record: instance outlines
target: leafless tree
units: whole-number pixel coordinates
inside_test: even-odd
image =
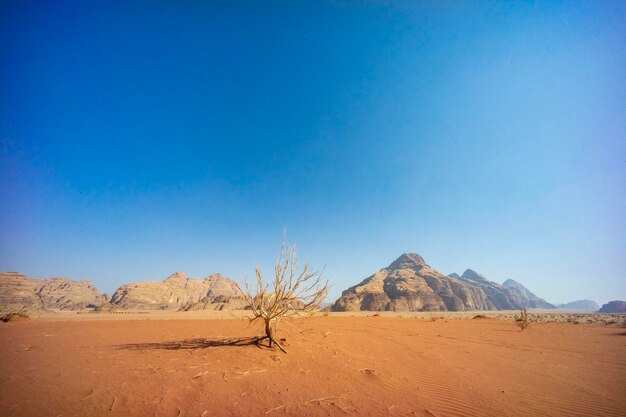
[[[260,267],[256,268],[257,287],[252,291],[246,278],[244,282],[244,288],[238,287],[244,298],[251,308],[253,315],[251,322],[262,321],[265,329],[265,336],[259,338],[258,343],[267,339],[270,347],[274,344],[287,354],[286,349],[278,342],[275,336],[278,324],[282,318],[294,315],[301,315],[313,312],[320,309],[320,304],[328,294],[328,281],[321,282],[322,272],[311,270],[307,263],[299,272],[297,261],[297,252],[295,246],[287,246],[283,243],[279,257],[276,262],[274,281],[267,283],[263,279]]]

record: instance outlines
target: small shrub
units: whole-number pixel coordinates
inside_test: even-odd
[[[15,312],[10,313],[6,314],[0,316],[0,321],[5,322],[10,322],[30,319],[30,318],[27,314]]]
[[[244,283],[244,288],[238,287],[240,292],[250,307],[253,317],[250,322],[260,321],[264,323],[265,335],[257,339],[257,343],[263,340],[268,340],[269,348],[274,344],[286,354],[287,350],[283,346],[284,338],[277,340],[275,333],[281,319],[290,316],[311,314],[320,310],[320,305],[328,293],[328,281],[322,283],[321,279],[322,273],[317,271],[312,271],[306,263],[300,272],[298,266],[295,246],[287,246],[283,243],[280,254],[275,266],[275,275],[272,282],[266,283],[263,278],[260,268],[256,268],[257,289],[251,289],[246,279]]]
[[[525,331],[523,330],[528,327],[530,323],[528,314],[526,308],[522,308],[519,315],[515,315],[515,320],[518,326],[520,327],[521,331]]]

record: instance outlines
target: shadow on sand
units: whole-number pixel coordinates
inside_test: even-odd
[[[245,346],[254,345],[260,348],[263,346],[259,343],[262,338],[256,337],[247,337],[243,338],[221,339],[216,340],[204,339],[205,338],[188,339],[181,341],[164,342],[142,343],[136,343],[117,345],[116,348],[126,350],[188,350],[203,349],[215,347],[232,346]]]

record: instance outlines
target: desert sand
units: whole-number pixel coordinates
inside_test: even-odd
[[[371,316],[329,315],[281,322],[279,331],[289,353],[248,344],[249,338],[260,334],[260,328],[230,314],[205,312],[182,316],[178,313],[110,315],[73,314],[45,316],[31,320],[0,324],[0,416],[161,416],[165,417],[210,416],[540,416],[626,416],[626,329],[619,324],[534,323],[522,333],[513,321],[492,318],[455,320],[439,312],[435,317],[385,315]]]

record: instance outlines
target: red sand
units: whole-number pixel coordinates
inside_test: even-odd
[[[226,339],[257,335],[260,327],[238,320],[190,320],[33,321],[0,324],[0,416],[197,416],[338,416],[342,415],[383,416],[626,416],[626,329],[614,326],[534,323],[523,333],[513,323],[491,319],[438,321],[381,317],[331,317],[291,320],[303,333],[283,322],[278,334],[287,339],[288,354],[252,345],[236,346],[212,346]]]

